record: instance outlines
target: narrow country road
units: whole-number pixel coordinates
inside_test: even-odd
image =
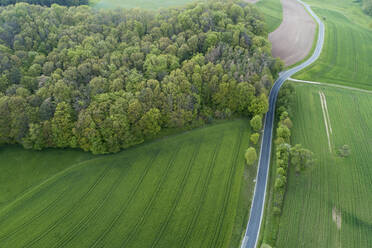
[[[320,55],[324,41],[324,34],[325,30],[323,22],[316,15],[311,9],[309,5],[298,0],[308,11],[314,18],[318,24],[319,28],[317,43],[315,50],[311,57],[303,63],[293,68],[283,72],[281,72],[279,77],[271,90],[269,98],[269,110],[266,115],[265,119],[263,136],[262,140],[255,188],[252,205],[251,204],[250,216],[242,243],[240,248],[256,248],[261,225],[265,202],[266,191],[270,161],[271,153],[274,119],[276,102],[278,94],[280,88],[286,80],[299,71],[305,68],[317,60]]]

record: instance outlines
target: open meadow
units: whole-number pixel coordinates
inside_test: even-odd
[[[338,1],[330,0],[310,0],[312,1],[305,1],[311,5],[318,16],[322,17],[326,27],[325,44],[321,56],[317,62],[297,74],[295,78],[311,81],[339,84],[366,89],[372,89],[372,42],[372,18],[363,13],[359,3],[357,1],[347,0]]]
[[[294,105],[292,139],[291,144],[302,144],[314,152],[316,160],[314,165],[297,175],[294,168],[290,168],[286,195],[277,238],[276,247],[349,247],[372,247],[372,213],[370,209],[372,202],[372,168],[370,164],[372,157],[371,149],[372,145],[372,120],[369,118],[372,114],[371,106],[372,102],[372,94],[364,93],[331,87],[298,84],[295,86],[296,94]],[[350,157],[340,157],[336,152],[344,145],[348,145],[350,149]]]
[[[0,190],[0,247],[189,247],[237,247],[246,221],[252,193],[254,187],[253,180],[256,174],[256,167],[245,167],[244,152],[248,145],[250,131],[248,121],[244,119],[224,122],[165,138],[129,149],[115,155],[93,156],[79,151],[65,150],[28,151],[12,146],[1,147],[0,175],[1,173]]]

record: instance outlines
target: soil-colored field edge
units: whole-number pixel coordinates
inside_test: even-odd
[[[283,10],[283,20],[280,26],[276,30],[269,34],[269,39],[272,44],[272,53],[274,57],[278,57],[282,59],[287,67],[305,59],[311,51],[315,39],[316,27],[316,23],[309,13],[305,9],[302,4],[301,4],[295,0],[282,0]]]

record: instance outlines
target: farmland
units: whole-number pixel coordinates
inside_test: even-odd
[[[359,3],[350,0],[336,1],[331,0],[323,1],[314,0],[306,2],[315,7],[313,9],[319,16],[323,17],[326,29],[325,45],[320,59],[315,63],[298,74],[295,78],[312,81],[317,81],[327,83],[331,83],[344,85],[366,89],[372,89],[372,71],[369,69],[372,68],[372,42],[372,35],[370,23],[372,23],[372,19],[363,13]]]
[[[170,0],[155,0],[157,1],[149,0],[138,0],[134,1],[130,0],[95,0],[91,2],[95,7],[111,9],[120,7],[125,8],[137,8],[154,9],[170,7],[181,6],[188,3],[192,2],[192,0],[178,0],[174,1]]]
[[[1,173],[0,190],[0,247],[172,247],[236,247],[240,240],[242,229],[248,217],[246,209],[249,208],[256,168],[244,166],[244,151],[248,146],[250,130],[247,119],[224,122],[154,141],[126,150],[114,155],[96,156],[73,150],[46,150],[41,152],[29,151],[13,146],[2,147],[0,166]]]
[[[280,25],[282,21],[282,6],[280,2],[280,0],[261,0],[256,3],[257,7],[263,15],[267,24],[268,30],[269,32],[273,32]]]
[[[300,143],[309,148],[316,154],[316,165],[297,175],[294,168],[290,168],[286,196],[277,238],[276,247],[372,247],[372,214],[370,210],[372,189],[372,168],[370,164],[372,157],[370,152],[372,129],[372,120],[368,117],[372,115],[371,107],[372,101],[371,94],[344,90],[331,87],[324,87],[304,85],[295,85],[296,97],[294,103],[292,144]],[[330,136],[331,147],[332,151],[329,150],[325,124],[323,117],[319,91],[323,93],[326,99],[332,132]],[[345,144],[351,148],[351,156],[342,158],[336,154],[338,149]]]

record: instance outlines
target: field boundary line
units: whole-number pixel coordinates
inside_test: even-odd
[[[244,130],[242,126],[238,133],[237,141],[234,146],[234,149],[232,155],[233,156],[229,174],[226,184],[225,189],[226,187],[223,204],[222,213],[219,214],[217,228],[217,232],[214,232],[214,234],[212,239],[212,243],[210,247],[214,248],[216,247],[220,247],[216,244],[218,244],[219,237],[221,233],[222,226],[224,222],[226,213],[227,206],[228,206],[231,195],[231,191],[232,185],[234,182],[232,179],[236,171],[237,163],[238,155],[239,157],[242,142]]]
[[[154,155],[145,166],[144,173],[142,173],[140,177],[129,196],[128,201],[126,201],[121,205],[121,209],[119,213],[113,219],[106,230],[90,245],[90,247],[94,247],[98,245],[106,236],[112,229],[113,227],[120,218],[122,215],[124,213],[136,194],[137,194],[139,188],[151,167],[161,151],[157,150]]]
[[[123,169],[122,171],[106,193],[104,194],[104,198],[93,208],[89,211],[89,213],[76,224],[66,236],[67,236],[67,238],[63,240],[58,240],[60,241],[53,246],[54,247],[60,247],[65,245],[72,240],[80,233],[82,229],[92,218],[96,216],[99,210],[103,207],[106,202],[111,196],[113,192],[117,187],[119,185],[125,174],[126,170]],[[133,165],[134,162],[129,163]]]
[[[156,236],[156,238],[153,242],[151,246],[152,247],[156,247],[161,239],[161,238],[165,231],[168,226],[170,220],[174,213],[174,212],[178,205],[184,191],[185,186],[190,174],[191,170],[195,163],[196,159],[199,154],[201,145],[204,139],[204,137],[202,137],[199,141],[195,149],[194,150],[190,160],[189,161],[186,172],[183,177],[181,181],[181,185],[176,195],[176,197],[174,201],[173,202],[172,207],[169,213],[166,217],[165,221],[161,226],[159,231]]]
[[[199,199],[200,204],[198,204],[197,209],[191,221],[186,230],[186,232],[182,241],[180,245],[182,248],[186,247],[187,243],[189,240],[189,238],[192,233],[193,229],[200,214],[201,209],[204,204],[206,196],[208,190],[208,186],[210,182],[212,172],[215,166],[216,158],[219,150],[220,150],[222,142],[224,135],[223,131],[214,149],[212,154],[207,172],[206,179],[204,180],[204,184],[202,184],[202,191]],[[202,172],[198,180],[202,178]]]
[[[85,192],[72,206],[67,212],[60,217],[53,223],[47,227],[46,231],[43,232],[36,236],[35,238],[28,242],[22,247],[30,247],[39,241],[56,228],[58,224],[71,214],[76,207],[78,207],[79,203],[85,199],[96,187],[103,179],[112,168],[108,164],[106,167],[95,182],[89,187],[88,191]]]
[[[155,190],[155,191],[148,202],[147,203],[143,212],[141,216],[136,223],[134,227],[127,237],[122,241],[121,246],[122,247],[126,247],[126,244],[132,240],[135,235],[137,235],[139,228],[144,225],[143,224],[146,219],[151,212],[151,207],[154,201],[158,196],[167,178],[168,178],[169,172],[173,166],[176,160],[180,150],[181,150],[182,144],[181,145],[180,144],[172,155],[170,160],[165,170],[165,174],[160,178]]]
[[[367,90],[353,87],[340,85],[327,83],[321,82],[317,82],[302,80],[290,78],[288,78],[288,81],[303,83],[317,85],[333,87],[343,89],[354,91],[362,92],[363,93],[372,94],[372,90]]]
[[[324,100],[322,94],[322,92],[320,91],[318,92],[319,94],[321,105],[322,111],[324,123],[325,125],[327,138],[328,140],[328,144],[330,152],[331,154],[332,152],[332,150],[329,131],[329,127],[327,118],[324,104]]]
[[[325,108],[327,118],[330,131],[330,135],[331,134],[333,133],[332,128],[332,127],[329,114],[327,104],[326,97],[323,91],[322,94],[322,95]]]

